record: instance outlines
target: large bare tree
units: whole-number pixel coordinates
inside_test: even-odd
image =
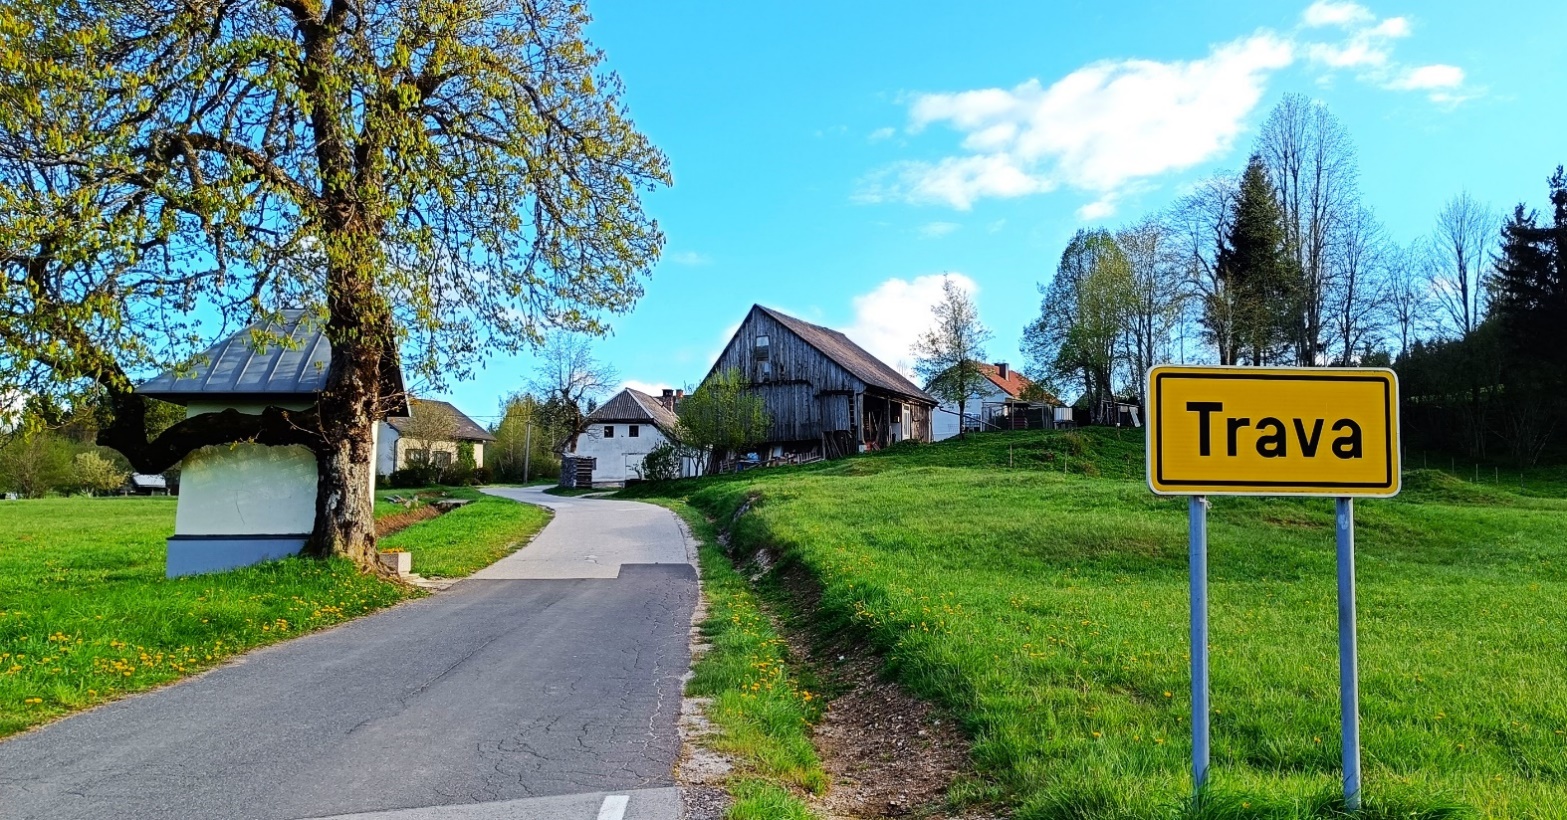
[[[591,339],[581,334],[553,334],[539,352],[539,359],[531,387],[536,394],[545,396],[539,415],[552,440],[555,453],[566,453],[587,428],[586,416],[593,410],[592,403],[611,389],[619,376],[613,366],[598,360],[593,354]]]
[[[139,472],[160,472],[199,446],[240,440],[306,446],[315,453],[319,476],[315,530],[306,552],[373,561],[372,430],[389,399],[384,376],[401,351],[406,368],[435,382],[469,373],[487,352],[535,345],[552,326],[601,334],[608,314],[629,310],[662,246],[662,234],[640,208],[640,192],[669,182],[665,158],[632,126],[621,101],[621,85],[583,34],[589,19],[581,4],[552,0],[19,0],[8,4],[0,34],[0,318],[0,392],[65,393],[91,388],[107,393],[114,417],[98,440],[123,452]],[[137,377],[183,361],[228,328],[292,307],[305,307],[333,345],[329,381],[315,409],[197,415],[149,438]]]
[[[1116,241],[1126,261],[1130,279],[1124,339],[1126,363],[1131,372],[1129,383],[1134,386],[1139,402],[1146,405],[1146,384],[1143,376],[1150,367],[1169,360],[1172,338],[1180,323],[1186,300],[1190,292],[1186,285],[1184,265],[1187,261],[1169,227],[1157,218],[1148,218],[1116,232]]]
[[[1487,305],[1486,289],[1492,266],[1492,253],[1497,243],[1501,221],[1494,209],[1476,199],[1466,191],[1450,199],[1438,214],[1435,230],[1428,245],[1432,270],[1433,295],[1450,329],[1461,338],[1470,336],[1484,316]]]
[[[1357,350],[1374,341],[1381,328],[1381,319],[1384,315],[1383,305],[1388,296],[1388,243],[1382,226],[1370,210],[1357,204],[1349,207],[1336,226],[1331,261],[1335,274],[1329,281],[1326,296],[1326,330],[1332,333],[1333,346],[1323,352],[1333,355],[1339,364],[1349,366],[1354,363]]]
[[[1220,175],[1201,181],[1192,192],[1178,200],[1164,216],[1184,278],[1191,310],[1183,311],[1181,332],[1184,336],[1189,328],[1197,328],[1214,349],[1220,364],[1234,364],[1238,358],[1240,345],[1235,320],[1235,298],[1219,268],[1217,255],[1233,225],[1234,208],[1240,193],[1239,178],[1232,175]]]
[[[1345,128],[1325,106],[1297,92],[1283,97],[1263,124],[1258,145],[1283,214],[1286,240],[1301,276],[1292,341],[1297,362],[1306,367],[1323,363],[1328,305],[1336,271],[1334,242],[1343,235],[1343,223],[1351,218],[1358,198],[1358,172],[1353,145]]]

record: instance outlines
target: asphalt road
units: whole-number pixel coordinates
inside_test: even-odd
[[[446,591],[328,631],[256,651],[194,680],[104,706],[0,743],[0,816],[12,820],[55,818],[239,818],[265,820],[335,817],[362,820],[480,820],[491,817],[602,820],[675,820],[678,804],[673,781],[682,676],[689,666],[688,631],[697,595],[694,550],[671,513],[657,507],[605,500],[554,498],[532,490],[493,491],[555,507],[557,516],[532,545]]]

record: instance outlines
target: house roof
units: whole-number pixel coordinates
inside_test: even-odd
[[[1018,398],[1023,391],[1034,384],[1031,380],[1024,376],[1016,370],[1009,367],[1007,377],[1002,379],[999,368],[996,364],[979,363],[978,368],[995,386],[1013,398]],[[1045,390],[1047,398],[1054,399],[1054,397]]]
[[[754,309],[762,311],[790,330],[824,355],[867,384],[903,396],[936,405],[935,400],[896,370],[869,353],[839,331],[813,324],[757,304]]]
[[[672,431],[678,423],[678,416],[662,404],[659,399],[631,388],[625,388],[586,417],[593,422],[626,422],[649,421],[665,431]]]
[[[998,389],[1010,398],[1016,399],[1020,397],[1023,391],[1036,384],[1009,366],[1006,378],[1001,378],[999,365],[980,362],[973,362],[974,368],[983,375]],[[1049,391],[1041,388],[1046,403],[1060,404],[1059,400]]]
[[[312,320],[307,310],[279,310],[276,319],[264,319],[254,322],[204,351],[189,368],[169,370],[136,386],[139,394],[180,404],[203,399],[241,400],[247,398],[275,401],[291,398],[313,401],[326,385],[331,358],[331,346],[320,324]],[[396,400],[388,414],[400,415],[406,412],[401,370],[394,353],[382,362],[383,394]]]
[[[401,434],[413,423],[413,419],[419,412],[428,412],[433,409],[443,409],[451,414],[456,423],[456,441],[496,441],[495,437],[487,430],[450,403],[444,401],[414,398],[409,400],[409,414],[403,417],[387,419],[387,423]]]

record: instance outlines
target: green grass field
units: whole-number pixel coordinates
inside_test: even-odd
[[[851,630],[887,657],[890,675],[959,716],[974,741],[973,758],[984,785],[965,787],[959,798],[998,802],[1021,818],[1334,817],[1340,767],[1332,500],[1215,498],[1210,516],[1214,787],[1200,812],[1188,806],[1190,752],[1185,501],[1152,497],[1143,482],[1139,431],[1090,430],[1072,433],[983,434],[969,441],[905,447],[823,465],[635,489],[635,493],[677,492],[723,522],[749,497],[760,500],[732,534],[741,548],[772,547],[786,568],[807,573],[823,590],[817,622],[824,631]],[[1359,602],[1366,817],[1563,817],[1567,803],[1567,500],[1466,483],[1442,472],[1410,473],[1400,499],[1358,503]]]
[[[415,589],[368,576],[347,562],[291,559],[228,572],[171,579],[164,578],[165,540],[174,528],[175,498],[57,498],[0,503],[0,738],[64,714],[205,670],[240,652],[347,620],[419,594]],[[544,526],[548,514],[538,508],[485,496],[472,504],[390,536],[382,546],[401,546],[414,553],[415,571],[428,575],[462,576],[509,552]],[[468,489],[453,493],[480,496]]]

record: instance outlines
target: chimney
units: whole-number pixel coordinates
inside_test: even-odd
[[[1004,381],[1008,380],[1010,371],[1008,363],[1004,362],[999,362],[994,364],[1000,379]]]
[[[659,400],[661,405],[667,409],[674,411],[676,401],[675,390],[666,388],[662,390],[662,394]]]

